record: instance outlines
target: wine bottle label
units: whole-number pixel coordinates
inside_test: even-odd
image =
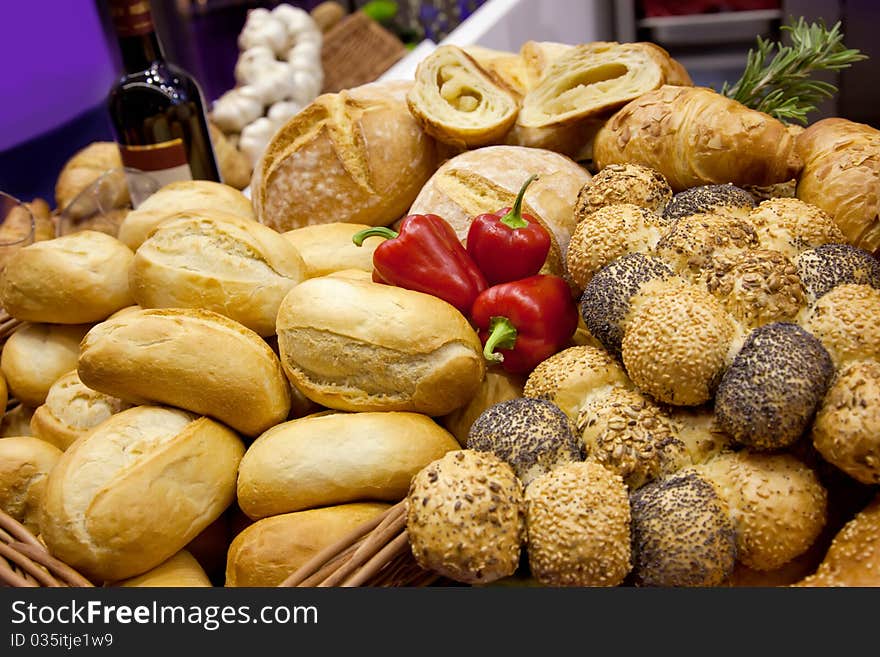
[[[145,172],[158,183],[160,187],[176,181],[193,180],[192,172],[187,159],[182,138],[177,138],[169,141],[148,145],[119,145],[120,154],[123,166]],[[128,187],[132,186],[131,179]]]
[[[154,27],[152,19],[150,5],[148,0],[110,0],[110,9],[114,28],[118,35],[124,37],[144,35],[154,31]]]

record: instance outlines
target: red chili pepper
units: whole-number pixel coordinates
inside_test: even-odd
[[[578,320],[578,311],[569,286],[561,277],[547,274],[534,276],[493,286],[480,293],[474,303],[471,318],[484,345],[484,356],[491,361],[500,361],[503,368],[512,373],[527,373],[545,359],[561,350],[576,331]]]
[[[527,188],[538,176],[534,174],[525,181],[518,194],[512,208],[505,208],[495,213],[480,214],[472,220],[467,237],[467,251],[491,285],[517,280],[537,274],[543,266],[551,245],[550,233],[532,216],[522,213],[523,196]]]
[[[360,247],[367,237],[378,235],[388,238],[373,252],[373,280],[433,295],[445,300],[467,316],[477,295],[487,287],[487,282],[459,240],[453,228],[442,218],[433,214],[417,214],[407,216],[401,221],[399,233],[385,227],[374,227],[360,231],[353,236],[354,243]]]

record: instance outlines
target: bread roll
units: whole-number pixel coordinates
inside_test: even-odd
[[[425,134],[407,108],[404,95],[411,82],[370,84],[337,93],[321,95],[275,133],[254,171],[252,186],[253,202],[260,221],[281,232],[307,225],[336,222],[388,225],[402,216],[436,167],[435,146],[432,138]]]
[[[39,507],[45,491],[47,477],[63,454],[57,447],[37,438],[25,436],[0,437],[0,509],[21,523],[34,535],[40,534],[39,515]]]
[[[812,124],[797,137],[796,149],[804,164],[796,189],[797,197],[828,212],[851,244],[880,256],[880,167],[880,131],[868,125],[837,118],[827,118]]]
[[[459,446],[454,437],[430,418],[421,414],[396,412],[381,412],[317,414],[277,425],[260,436],[248,449],[240,465],[237,488],[238,503],[247,515],[255,519],[278,514],[343,503],[369,500],[395,502],[405,497],[412,477],[424,466]]]
[[[73,324],[101,321],[117,310],[133,302],[129,287],[128,275],[134,255],[130,249],[113,237],[97,231],[82,231],[53,239],[34,243],[17,251],[8,260],[5,268],[0,275],[0,304],[13,317],[25,321]]]
[[[10,393],[21,402],[34,408],[44,403],[53,384],[66,373],[76,368],[80,342],[92,325],[57,325],[37,323],[24,323],[5,341],[0,356],[0,365]]]
[[[196,559],[187,550],[182,550],[177,553],[156,567],[142,574],[114,583],[113,586],[124,587],[172,587],[176,588],[187,587],[212,587],[210,580]]]
[[[211,216],[218,213],[236,215],[246,219],[255,219],[252,203],[241,191],[229,185],[205,180],[171,182],[159,189],[140,204],[137,209],[128,213],[119,228],[118,238],[132,249],[136,250],[152,230],[171,216],[183,212],[194,213],[198,216]]]
[[[351,411],[411,411],[433,416],[444,415],[465,404],[476,392],[486,371],[480,339],[467,320],[452,306],[436,297],[398,287],[334,275],[310,279],[293,288],[282,303],[278,313],[277,332],[282,365],[290,381],[307,397],[328,408]]]
[[[550,232],[552,243],[544,270],[561,275],[563,271],[564,254],[575,225],[573,209],[580,189],[592,178],[589,173],[569,158],[547,150],[502,145],[485,147],[462,153],[445,162],[424,186],[410,208],[410,213],[435,213],[451,224],[461,240],[465,241],[472,218],[481,213],[492,212],[512,206],[518,192],[525,180],[534,173],[540,176],[526,190],[522,211],[532,215]]]
[[[593,146],[593,155],[599,169],[611,164],[633,163],[654,168],[664,175],[675,192],[699,185],[730,183],[737,185],[768,185],[792,180],[799,172],[800,164],[794,150],[794,138],[783,123],[763,113],[751,109],[708,88],[665,85],[660,88],[642,95],[619,110],[597,133]]]
[[[463,149],[477,147],[498,142],[513,124],[519,111],[519,99],[513,90],[500,78],[483,68],[460,47],[446,44],[437,48],[420,62],[415,73],[415,81],[407,96],[408,107],[427,133],[441,141]]]
[[[527,89],[534,88],[541,80],[552,62],[574,49],[575,45],[556,42],[530,40],[523,43],[520,49],[519,54],[526,72],[526,83]],[[594,47],[599,42],[594,42]]]
[[[33,407],[23,404],[19,404],[4,414],[0,427],[0,437],[32,436],[33,433],[30,427],[30,422],[35,409]]]
[[[30,420],[30,425],[33,435],[54,445],[63,451],[67,449],[74,441],[114,414],[131,406],[117,398],[88,388],[79,378],[77,371],[74,369],[55,381],[49,389],[45,402],[36,408]]]
[[[380,503],[354,503],[303,511],[268,517],[258,521],[244,529],[231,543],[228,553],[225,586],[230,587],[276,587],[321,550],[387,509],[389,505]]]
[[[454,436],[462,447],[466,444],[470,429],[476,419],[487,409],[494,404],[523,396],[523,388],[525,384],[525,378],[521,375],[512,374],[500,369],[488,370],[478,391],[467,404],[446,415],[441,418],[442,425]]]
[[[57,210],[62,211],[84,190],[108,170],[123,167],[117,144],[113,142],[98,141],[89,144],[75,153],[71,158],[67,160],[58,176],[55,187],[55,199]],[[121,184],[113,190],[113,208],[128,203],[129,194],[124,178],[120,177]]]
[[[146,308],[200,308],[217,312],[237,321],[262,336],[274,335],[278,308],[285,294],[305,277],[305,264],[294,246],[277,232],[259,223],[231,215],[216,214],[210,217],[186,216],[165,221],[153,231],[137,250],[131,270],[130,280],[133,297],[140,306]]]
[[[161,309],[133,311],[96,325],[83,339],[77,369],[83,383],[93,389],[136,404],[151,402],[166,404],[213,417],[247,436],[255,436],[287,418],[290,406],[289,388],[277,356],[257,334],[238,323],[214,312],[194,309]]]
[[[478,63],[482,68],[501,80],[516,93],[521,96],[527,92],[529,87],[529,78],[524,59],[521,57],[520,53],[497,50],[476,45],[461,46],[465,53]]]
[[[210,136],[222,179],[224,183],[236,189],[243,190],[250,184],[252,169],[250,161],[246,155],[235,146],[215,124],[209,123]]]
[[[176,553],[223,512],[233,502],[237,467],[246,448],[236,434],[218,422],[176,409],[154,406],[141,406],[117,413],[64,452],[50,475],[41,507],[40,526],[43,538],[51,553],[95,582],[122,580],[149,571]]]
[[[352,241],[353,234],[370,227],[365,224],[357,224],[338,222],[325,224],[306,226],[282,233],[284,237],[296,248],[306,265],[306,277],[311,278],[321,276],[348,269],[358,269],[367,272],[373,272],[372,257],[376,247],[386,240],[376,235],[368,238],[358,248]]]

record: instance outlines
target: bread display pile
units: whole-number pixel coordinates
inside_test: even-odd
[[[401,503],[411,559],[447,582],[475,585],[599,586],[876,585],[876,510],[880,481],[880,263],[876,258],[878,130],[836,118],[799,131],[708,89],[695,87],[681,65],[653,43],[527,44],[517,53],[447,46],[425,59],[413,81],[381,82],[318,97],[280,127],[253,170],[250,199],[233,185],[196,181],[169,184],[122,218],[114,231],[85,230],[37,242],[9,256],[0,275],[0,306],[22,325],[2,344],[0,393],[11,401],[0,426],[0,508],[23,524],[57,557],[100,586],[277,586],[335,542]],[[374,256],[404,243],[405,215],[438,215],[464,251],[475,216],[509,210],[521,190],[522,211],[547,233],[550,245],[539,276],[562,278],[579,320],[563,346],[525,372],[510,372],[490,358],[472,317],[437,295],[390,283],[376,273]],[[414,267],[438,255],[414,251]]]

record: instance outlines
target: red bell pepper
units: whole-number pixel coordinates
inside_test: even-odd
[[[489,287],[481,293],[474,302],[471,318],[479,333],[483,345],[485,358],[499,363],[510,373],[528,373],[538,364],[564,347],[575,332],[578,322],[578,311],[569,286],[560,276],[541,274]]]
[[[534,174],[525,181],[518,194],[512,208],[505,208],[495,213],[480,214],[472,220],[466,241],[468,253],[483,273],[490,285],[517,280],[537,274],[543,266],[551,245],[551,239],[547,230],[531,215],[522,213],[523,198],[527,188],[538,176]]]
[[[353,236],[353,242],[360,247],[367,237],[379,235],[388,238],[373,251],[373,280],[433,295],[445,300],[467,317],[477,295],[488,286],[483,275],[471,259],[452,227],[442,218],[433,214],[416,214],[407,216],[401,221],[399,233],[385,227],[374,227],[360,231]]]

